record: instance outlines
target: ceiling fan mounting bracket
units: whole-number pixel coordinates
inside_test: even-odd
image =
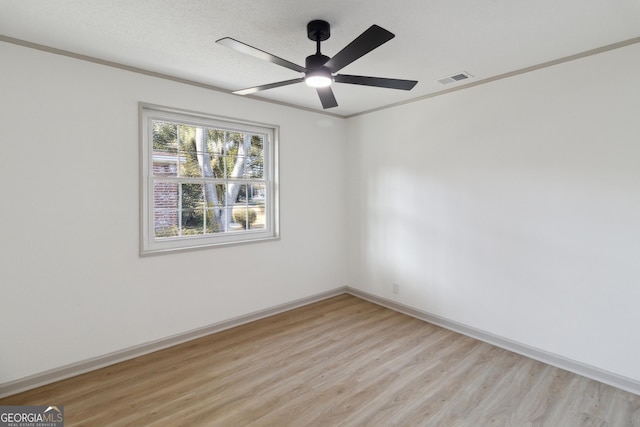
[[[308,38],[313,41],[323,41],[327,40],[330,36],[330,24],[323,20],[314,20],[307,23],[307,28]]]
[[[327,56],[320,54],[315,54],[307,57],[305,63],[307,70],[316,70],[326,68],[324,65],[330,58]]]

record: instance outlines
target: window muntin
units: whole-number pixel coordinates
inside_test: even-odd
[[[148,253],[276,238],[278,234],[277,219],[277,195],[275,162],[276,144],[276,128],[215,118],[141,106],[143,200],[141,254]]]

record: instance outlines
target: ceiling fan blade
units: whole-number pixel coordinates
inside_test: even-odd
[[[232,92],[235,94],[242,95],[246,95],[266,90],[288,85],[299,83],[305,80],[301,76],[300,78],[278,82],[249,88],[235,91]]]
[[[410,90],[419,82],[411,80],[384,78],[363,76],[336,74],[334,78],[335,82],[379,87],[404,90]]]
[[[243,53],[289,69],[299,72],[305,72],[306,68],[261,50],[229,37],[218,39],[216,42],[217,43]]]
[[[323,108],[326,109],[338,106],[336,99],[330,86],[326,86],[328,87],[317,88],[317,92],[320,98]]]
[[[395,37],[394,34],[377,25],[373,25],[364,32],[324,64],[327,67],[334,73]]]

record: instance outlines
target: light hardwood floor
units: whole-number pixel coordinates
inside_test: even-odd
[[[64,405],[66,426],[472,426],[551,426],[555,427],[640,426],[640,397],[435,326],[349,295],[336,297],[73,378],[0,400],[0,405]]]

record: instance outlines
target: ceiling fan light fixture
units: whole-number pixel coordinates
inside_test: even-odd
[[[305,82],[308,86],[316,88],[320,88],[327,87],[331,85],[333,81],[333,79],[330,73],[319,70],[321,71],[308,72],[305,77]]]

